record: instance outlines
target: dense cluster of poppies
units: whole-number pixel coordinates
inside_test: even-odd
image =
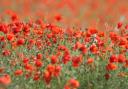
[[[5,0],[1,0],[0,7],[1,7],[0,12],[0,89],[127,89],[128,83],[128,26],[127,22],[128,17],[127,0],[69,0],[12,0],[12,2]]]
[[[1,49],[0,54],[1,52],[0,72],[1,76],[0,77],[0,84],[5,87],[9,85],[15,87],[16,87],[15,83],[18,81],[23,82],[22,87],[26,88],[25,87],[24,81],[31,82],[31,81],[41,83],[39,82],[44,82],[43,86],[47,88],[53,87],[52,83],[54,84],[56,80],[56,82],[60,88],[64,87],[66,89],[72,89],[80,87],[80,83],[76,78],[82,74],[95,71],[99,73],[104,74],[104,79],[109,80],[112,76],[123,77],[127,77],[127,72],[126,72],[128,65],[127,55],[128,45],[128,26],[123,26],[123,23],[119,22],[114,30],[110,31],[108,35],[106,33],[95,28],[86,28],[86,30],[77,28],[68,28],[68,29],[60,27],[54,24],[45,23],[40,19],[33,22],[31,21],[27,22],[23,22],[19,20],[14,16],[11,18],[12,22],[10,23],[0,23],[0,35],[1,33],[0,39],[1,43],[0,44]],[[114,75],[113,71],[116,71]],[[102,65],[102,69],[100,68]],[[19,86],[21,85],[16,85]]]

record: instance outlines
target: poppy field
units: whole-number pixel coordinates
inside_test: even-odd
[[[128,89],[128,9],[127,0],[0,0],[0,89]]]

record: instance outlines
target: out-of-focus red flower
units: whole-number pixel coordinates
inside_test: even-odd
[[[31,77],[32,75],[31,71],[30,73],[25,74],[25,78],[27,79]]]
[[[94,62],[94,59],[92,58],[88,58],[87,60],[87,64],[90,64]]]
[[[105,33],[103,32],[99,32],[98,35],[100,37],[104,37],[105,35]]]
[[[4,36],[0,36],[0,41],[3,42],[5,41],[5,37]]]
[[[11,52],[9,50],[5,50],[1,53],[5,56],[7,56],[11,55]]]
[[[39,39],[35,41],[37,42],[35,43],[39,50],[40,48],[41,50],[43,43],[42,45],[42,41]]]
[[[36,72],[34,75],[33,80],[38,81],[40,78],[40,72]]]
[[[90,51],[95,54],[98,52],[98,49],[96,45],[91,45],[90,47]]]
[[[17,76],[21,76],[23,73],[24,72],[20,69],[17,70],[13,73]]]
[[[42,55],[43,54],[39,53],[36,55],[37,59],[42,59]]]
[[[26,64],[30,61],[29,60],[28,58],[24,58],[23,61],[24,64]]]
[[[85,45],[83,45],[80,47],[80,50],[84,55],[87,51],[87,47],[86,49]]]
[[[77,80],[72,78],[73,79],[70,79],[64,87],[64,89],[75,89],[79,88],[80,85],[78,81]]]
[[[30,30],[29,26],[27,25],[26,24],[23,28],[23,31],[26,33],[28,33]]]
[[[121,46],[125,45],[124,46],[127,44],[127,40],[125,38],[121,38],[119,41],[119,45]]]
[[[73,67],[78,67],[82,61],[82,56],[81,55],[79,56],[74,56],[72,59],[72,63]]]
[[[62,16],[60,14],[56,14],[55,17],[55,18],[57,21],[61,21],[62,20]]]
[[[17,44],[18,46],[19,44],[19,46],[24,44],[25,43],[25,39],[22,38],[18,39]]]
[[[29,42],[30,45],[34,45],[35,44],[35,40],[34,39],[30,39]]]
[[[5,34],[9,33],[8,32],[8,28],[6,24],[0,24],[0,31],[4,33]]]
[[[93,28],[89,28],[88,31],[91,35],[96,34],[98,32],[97,29]]]
[[[69,81],[69,85],[74,88],[78,88],[80,86],[79,82],[75,79],[70,79]]]
[[[59,66],[55,66],[55,69],[53,74],[56,78],[57,77],[59,76],[62,69],[61,66],[57,65]]]
[[[28,64],[24,64],[26,65],[24,66],[26,70],[31,72],[32,70],[33,72],[34,68],[31,64],[26,63]]]
[[[12,28],[14,34],[16,34],[20,32],[21,32],[22,28],[21,30],[21,27],[16,27],[16,26]]]
[[[9,85],[11,83],[11,79],[10,75],[6,74],[6,75],[0,77],[0,84],[8,86],[6,85]]]
[[[60,50],[65,51],[67,48],[65,46],[61,45],[59,47],[58,45],[58,50]]]
[[[82,44],[80,42],[76,42],[76,43],[73,48],[74,50],[78,49],[82,47]]]
[[[106,73],[104,76],[107,81],[111,76],[109,73]]]
[[[58,61],[57,56],[53,55],[52,55],[51,58],[51,63],[53,64],[57,63],[57,59]]]
[[[55,66],[50,64],[47,66],[47,71],[50,71],[48,72],[53,73],[55,69]]]
[[[123,23],[122,22],[118,22],[117,27],[118,29],[122,27]]]
[[[108,65],[107,63],[106,70],[111,71],[112,70],[116,70],[118,68],[117,65],[116,65],[113,63],[109,63]]]
[[[117,56],[115,55],[111,55],[110,59],[109,60],[110,63],[117,62],[118,62]]]
[[[110,32],[110,37],[112,41],[119,41],[120,37],[115,33],[114,32]]]
[[[62,60],[64,64],[66,64],[70,61],[71,57],[69,53],[65,52],[63,57]]]
[[[36,59],[35,64],[37,67],[42,67],[43,64],[44,63],[39,60],[37,60]]]
[[[0,73],[3,73],[5,69],[4,67],[0,67]]]
[[[45,71],[43,74],[43,78],[47,85],[48,84],[49,84],[51,80],[52,77],[50,72],[49,71]]]
[[[14,35],[12,34],[7,34],[7,40],[12,41],[14,40]]]
[[[128,23],[125,27],[126,30],[128,30]]]
[[[65,84],[64,89],[71,89],[70,86],[66,85]]]
[[[14,13],[11,17],[12,21],[17,21],[18,20],[18,16],[15,14]]]
[[[38,81],[40,77],[39,75],[34,75],[33,80]]]
[[[118,57],[118,62],[120,63],[124,63],[126,60],[126,58],[123,54],[119,54]]]

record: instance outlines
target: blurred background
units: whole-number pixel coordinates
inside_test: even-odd
[[[0,0],[0,14],[1,22],[2,20],[7,22],[8,20],[8,15],[10,15],[10,13],[17,14],[17,15],[21,21],[22,19],[23,21],[28,20],[42,19],[47,22],[50,23],[58,24],[65,27],[75,27],[73,26],[82,27],[92,26],[99,27],[99,26],[101,27],[107,24],[109,24],[113,25],[120,21],[123,22],[127,23],[128,21],[128,0]]]

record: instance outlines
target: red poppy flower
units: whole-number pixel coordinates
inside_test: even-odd
[[[11,82],[11,77],[7,74],[5,75],[0,77],[0,84],[8,86],[6,85],[9,85]]]
[[[52,74],[56,77],[58,77],[60,74],[62,68],[60,67],[62,66],[57,65],[59,66],[55,66],[54,74]]]
[[[55,18],[57,21],[61,21],[62,20],[62,16],[60,14],[56,14],[55,17]]]
[[[28,58],[24,58],[23,61],[24,64],[26,64],[30,61],[29,60]]]
[[[71,57],[70,54],[65,52],[63,57],[62,60],[64,64],[67,64],[70,60]]]
[[[110,63],[114,62],[118,62],[117,56],[115,55],[111,55],[110,59],[109,60]]]
[[[98,52],[98,47],[97,49],[96,45],[91,45],[90,47],[90,51],[95,54]]]
[[[12,34],[7,34],[7,40],[12,41],[14,40],[14,35]]]
[[[70,86],[66,85],[65,84],[64,89],[71,89]]]
[[[48,84],[49,84],[51,80],[52,77],[50,72],[49,71],[45,71],[43,74],[43,78],[47,85]]]
[[[118,29],[122,27],[123,23],[122,22],[118,22],[117,27]]]
[[[104,75],[106,80],[107,80],[112,76],[108,73],[107,73]]]
[[[94,59],[92,58],[90,58],[87,60],[87,64],[90,64],[94,62]]]
[[[31,72],[34,68],[31,64],[25,64],[25,66],[24,66],[26,70]]]
[[[18,38],[17,45],[19,45],[19,46],[24,44],[25,42],[26,41],[22,38],[20,38],[19,40]]]
[[[37,67],[42,67],[43,63],[41,61],[37,60],[36,59],[35,64]]]
[[[126,58],[123,54],[119,54],[118,57],[118,62],[120,63],[124,63],[126,60]]]
[[[11,52],[9,50],[5,50],[1,53],[5,56],[7,56],[11,55]]]
[[[17,70],[13,73],[17,76],[21,76],[23,73],[23,72],[20,68],[19,70]]]
[[[87,47],[86,49],[85,45],[83,45],[80,47],[80,50],[84,55],[87,51]]]
[[[50,71],[48,72],[53,73],[55,69],[55,66],[54,66],[50,64],[47,66],[47,71]]]
[[[37,59],[42,59],[42,55],[43,54],[39,53],[36,55]]]
[[[74,88],[78,88],[80,85],[78,81],[74,79],[70,79],[69,81],[69,85]]]
[[[51,57],[51,63],[54,64],[56,63],[58,59],[57,60],[57,56],[53,55]]]
[[[118,68],[117,65],[113,64],[114,63],[109,63],[108,65],[107,63],[106,70],[110,71],[111,70],[116,70]]]
[[[81,56],[76,56],[72,58],[72,63],[73,67],[78,67],[82,61],[82,56],[80,55]]]
[[[89,28],[88,31],[91,35],[96,34],[98,32],[97,29],[93,28]]]

